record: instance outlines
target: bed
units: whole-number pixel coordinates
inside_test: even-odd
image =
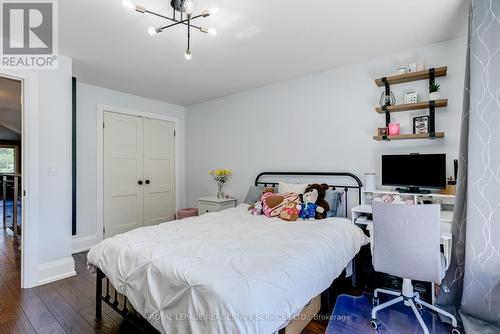
[[[164,333],[265,333],[285,332],[316,297],[329,287],[367,241],[365,234],[349,220],[337,217],[320,220],[286,222],[279,219],[250,215],[246,203],[235,208],[134,230],[105,240],[92,248],[88,255],[88,264],[97,269],[96,300],[96,317],[100,319],[103,301],[140,329],[155,330]],[[255,183],[260,184],[260,180],[276,175],[268,173],[259,175]],[[299,173],[288,173],[287,175],[306,176]],[[264,179],[266,186],[275,184]],[[361,191],[360,181],[357,189]]]

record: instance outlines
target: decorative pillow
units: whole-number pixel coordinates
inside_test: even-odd
[[[299,195],[295,193],[276,194],[272,193],[264,193],[261,198],[263,209],[263,213],[268,217],[276,217],[280,216],[281,211],[286,203],[290,201],[299,201]]]
[[[279,184],[279,192],[283,194],[287,193],[304,194],[305,191],[308,186],[308,184],[298,184],[288,183],[280,181]]]
[[[330,189],[326,191],[325,200],[326,201],[328,202],[330,209],[327,213],[327,217],[332,217],[339,216],[341,212],[342,206],[342,202],[343,192]]]
[[[277,192],[272,188],[266,188],[263,186],[250,186],[244,201],[244,203],[251,205],[255,204],[261,197],[264,192],[272,189],[274,193],[275,192]]]

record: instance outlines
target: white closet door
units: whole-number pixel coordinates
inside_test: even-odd
[[[145,181],[144,190],[144,225],[155,225],[164,222],[173,220],[175,211],[175,163],[174,158],[175,150],[174,123],[165,121],[150,119],[144,119],[144,177]]]
[[[131,116],[105,111],[104,116],[104,214],[105,237],[109,237],[143,226],[144,211],[143,196],[144,185],[140,185],[138,181],[143,181],[143,119],[136,116]]]

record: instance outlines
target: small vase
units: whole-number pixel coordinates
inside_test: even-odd
[[[438,92],[432,92],[430,93],[429,94],[429,99],[430,101],[434,101],[439,100],[440,96],[440,93]]]
[[[224,183],[218,183],[218,187],[217,198],[221,199],[225,198],[224,197],[223,187]]]

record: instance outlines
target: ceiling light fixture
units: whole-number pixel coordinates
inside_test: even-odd
[[[171,0],[171,5],[173,9],[172,17],[170,17],[154,12],[147,10],[144,6],[136,5],[130,0],[123,0],[122,4],[124,8],[131,11],[134,10],[140,13],[147,13],[167,20],[173,22],[157,28],[153,27],[146,28],[149,35],[154,36],[166,29],[174,26],[181,25],[187,26],[187,48],[184,56],[186,60],[191,60],[192,56],[190,41],[191,39],[191,29],[194,28],[209,35],[216,36],[217,32],[215,28],[209,28],[197,26],[192,24],[192,21],[201,17],[207,17],[218,12],[218,9],[206,10],[202,11],[201,14],[193,16],[194,4],[192,0]]]

